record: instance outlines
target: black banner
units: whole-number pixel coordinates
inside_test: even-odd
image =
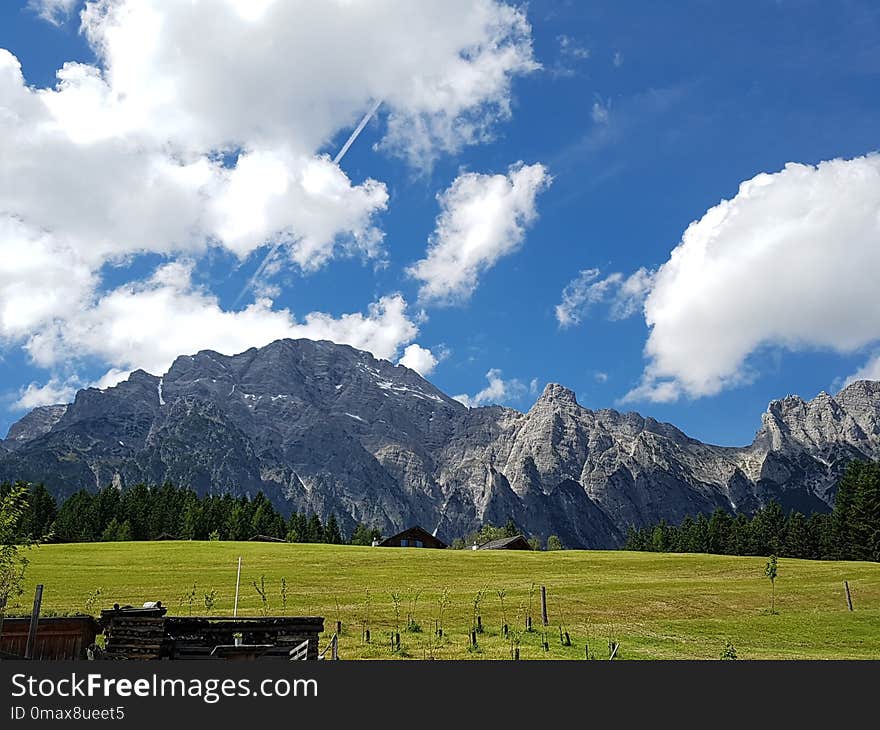
[[[211,661],[175,662],[42,662],[0,661],[0,727],[13,728],[48,722],[107,723],[118,728],[183,727],[183,723],[198,721],[200,728],[293,726],[307,722],[369,727],[440,723],[470,727],[476,722],[536,723],[547,728],[589,725],[599,720],[670,722],[705,726],[737,721],[762,726],[773,718],[789,726],[798,716],[813,726],[822,719],[876,718],[874,694],[880,667],[876,662],[440,662],[233,662]]]

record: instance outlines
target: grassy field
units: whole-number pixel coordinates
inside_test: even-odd
[[[147,600],[163,600],[171,614],[190,614],[189,593],[196,587],[193,615],[205,614],[204,593],[217,591],[213,615],[232,614],[237,557],[243,556],[240,609],[242,615],[259,615],[263,605],[251,582],[264,576],[271,614],[318,615],[326,618],[325,642],[338,619],[344,625],[340,643],[341,658],[393,658],[508,659],[511,645],[500,636],[502,616],[498,590],[504,590],[507,621],[515,630],[524,627],[531,584],[547,586],[550,624],[547,630],[550,652],[543,651],[539,591],[532,598],[533,633],[520,632],[522,659],[584,659],[586,643],[599,659],[607,658],[609,638],[619,642],[621,659],[717,659],[729,640],[741,659],[880,658],[880,564],[779,560],[775,615],[770,612],[771,584],[763,575],[764,558],[584,551],[544,552],[487,552],[219,542],[156,542],[52,545],[29,550],[28,589],[14,610],[25,611],[35,583],[45,584],[44,609],[59,612],[83,611],[93,590],[102,589],[93,611],[116,603],[138,605]],[[486,592],[479,611],[486,632],[478,636],[479,651],[467,650],[475,595],[483,588]],[[391,653],[388,637],[395,624],[392,592],[400,595],[401,652]],[[442,642],[432,639],[439,600],[445,589],[448,593]],[[419,592],[413,615],[422,632],[403,630],[413,594]],[[373,640],[368,646],[361,641],[361,623],[368,613]],[[847,611],[843,580],[849,580],[856,611]],[[559,623],[571,634],[572,647],[560,645]],[[285,612],[280,589],[282,577],[288,584]]]

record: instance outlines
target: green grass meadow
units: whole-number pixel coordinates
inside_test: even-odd
[[[344,625],[338,648],[342,659],[507,659],[511,644],[501,636],[502,610],[497,591],[504,590],[507,621],[520,640],[521,659],[584,659],[586,644],[598,659],[607,659],[609,639],[620,642],[620,659],[718,659],[729,640],[740,659],[880,659],[880,564],[780,559],[776,591],[776,615],[770,612],[771,584],[763,575],[764,558],[596,551],[524,552],[463,551],[294,544],[210,542],[141,542],[42,546],[28,551],[27,589],[12,611],[27,612],[35,583],[44,583],[44,611],[63,613],[85,611],[90,593],[102,590],[92,612],[116,603],[138,605],[148,600],[162,600],[172,614],[189,615],[191,589],[196,586],[192,615],[205,615],[204,593],[217,591],[213,615],[232,615],[237,559],[243,557],[239,615],[260,615],[263,604],[252,583],[265,577],[270,614],[319,615],[327,619],[322,644],[332,635],[337,619]],[[535,632],[523,632],[531,584],[547,586],[550,625],[546,628],[549,651],[543,650],[539,590],[534,590],[531,611]],[[475,596],[482,588],[486,591],[479,610],[484,628],[477,652],[467,648]],[[388,636],[395,624],[392,593],[400,594],[401,651],[392,653]],[[444,588],[448,596],[442,641],[434,638],[434,625]],[[403,630],[413,594],[420,593],[413,612],[422,632]],[[855,611],[847,611],[843,580],[850,581]],[[362,641],[362,622],[368,613],[372,639],[368,645]],[[560,645],[559,624],[570,633],[572,647]],[[281,595],[281,578],[288,584],[285,612]]]

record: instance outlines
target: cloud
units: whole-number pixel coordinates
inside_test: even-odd
[[[80,30],[96,54],[96,64],[69,62],[58,69],[54,88],[28,86],[17,57],[0,48],[0,288],[0,343],[25,345],[36,363],[51,367],[72,353],[104,357],[111,368],[164,367],[172,348],[190,352],[206,339],[228,348],[252,346],[277,333],[313,333],[357,345],[389,358],[415,334],[400,296],[385,297],[361,313],[334,318],[315,312],[301,322],[263,296],[278,290],[262,280],[255,289],[259,298],[248,310],[226,312],[209,292],[157,279],[130,281],[107,292],[103,283],[108,267],[123,267],[147,253],[187,266],[220,247],[243,261],[262,248],[280,246],[270,272],[288,266],[309,273],[344,255],[382,262],[385,254],[379,219],[390,199],[383,181],[350,179],[326,154],[376,100],[382,100],[379,148],[426,167],[438,156],[490,138],[494,125],[510,116],[513,79],[539,68],[532,55],[531,30],[523,11],[496,0],[385,0],[381,2],[241,0],[96,0],[83,6]],[[170,319],[158,346],[121,329],[126,322],[139,332],[138,306],[155,306]],[[77,4],[63,0],[32,3],[45,18],[56,21]],[[147,331],[156,334],[162,323],[147,317]],[[101,342],[110,333],[118,342]]]
[[[392,359],[402,346],[416,338],[418,327],[407,315],[407,304],[400,295],[386,296],[371,304],[366,313],[349,313],[336,318],[321,312],[308,313],[300,322],[288,309],[273,309],[271,300],[259,300],[242,311],[224,311],[213,295],[193,285],[190,266],[177,262],[161,266],[147,282],[124,285],[107,293],[91,307],[66,320],[60,320],[31,338],[25,346],[35,363],[47,369],[63,367],[80,358],[92,357],[109,364],[113,370],[105,375],[102,384],[106,386],[124,377],[128,371],[139,368],[158,374],[164,373],[177,355],[208,349],[236,353],[283,338],[326,339],[368,351],[380,358]]]
[[[498,369],[490,369],[486,375],[488,386],[473,396],[463,394],[455,396],[454,399],[469,407],[493,404],[502,404],[520,398],[530,389],[517,379],[504,380],[502,371]]]
[[[556,61],[549,69],[550,74],[555,77],[571,77],[577,75],[576,66],[584,61],[588,60],[591,55],[590,49],[580,45],[574,38],[565,34],[561,34],[556,38],[559,50],[558,57]]]
[[[577,41],[570,36],[563,34],[557,36],[557,42],[559,46],[561,54],[579,60],[585,60],[589,58],[591,54],[589,49],[578,44]]]
[[[845,386],[860,380],[871,380],[880,381],[880,352],[872,356],[865,364],[854,373],[845,379],[843,385]]]
[[[70,403],[77,390],[76,382],[64,381],[54,378],[42,386],[34,381],[21,390],[18,398],[12,405],[13,410],[31,410],[40,406]]]
[[[595,124],[604,125],[610,123],[611,106],[610,101],[604,101],[600,99],[597,99],[592,106],[591,117]]]
[[[89,265],[80,260],[70,242],[30,228],[17,219],[0,215],[0,338],[0,342],[10,342],[25,338],[58,317],[68,316],[87,303],[89,295],[97,280],[97,276]]]
[[[34,90],[26,87],[18,60],[0,49],[0,103],[11,112],[0,116],[0,146],[5,166],[0,178],[0,210],[29,226],[65,243],[70,257],[92,269],[145,252],[194,255],[204,252],[210,244],[220,245],[242,259],[271,240],[284,240],[291,260],[303,270],[315,270],[338,253],[360,253],[371,258],[381,254],[381,236],[373,217],[386,208],[388,197],[384,184],[368,179],[357,186],[325,156],[294,153],[290,144],[250,149],[238,155],[233,167],[224,167],[209,150],[187,157],[170,154],[163,140],[152,140],[126,128],[127,120],[116,118],[123,112],[112,103],[113,90],[94,67],[68,63],[60,72],[56,90]]]
[[[871,155],[850,160],[837,159],[814,166],[791,163],[778,173],[761,174],[743,183],[734,199],[725,200],[690,225],[667,263],[658,270],[645,305],[646,323],[652,328],[644,351],[648,360],[641,383],[626,400],[672,401],[680,397],[707,397],[756,377],[748,358],[764,347],[781,347],[793,351],[821,349],[851,354],[880,340],[880,300],[877,296],[876,276],[880,263],[880,155]],[[864,374],[874,373],[873,361]]]
[[[54,25],[61,25],[69,16],[80,0],[29,0],[27,7],[37,13],[41,18]]]
[[[289,259],[304,271],[315,271],[339,253],[359,253],[368,259],[381,256],[383,234],[373,223],[373,216],[387,207],[388,195],[385,184],[370,179],[355,187],[340,168],[324,156],[295,159],[284,148],[276,150],[260,150],[241,155],[234,169],[222,172],[216,194],[209,205],[207,213],[211,226],[209,233],[240,257],[245,257],[271,239],[285,241]]]
[[[102,390],[113,387],[128,379],[132,371],[128,370],[123,370],[116,368],[112,368],[96,381],[89,383],[87,387],[94,387]]]
[[[425,258],[410,266],[408,273],[422,282],[419,292],[419,301],[439,305],[462,304],[469,299],[478,285],[480,275],[490,268],[501,258],[517,250],[523,241],[526,229],[537,217],[536,198],[552,181],[546,168],[540,164],[526,165],[518,163],[509,168],[507,175],[468,173],[461,174],[445,192],[438,196],[441,209]]]
[[[609,375],[607,373],[600,371],[594,372],[594,380],[598,383],[602,384],[606,383],[609,379]]]
[[[352,127],[375,99],[381,100],[388,120],[382,146],[418,165],[486,138],[495,122],[509,116],[512,79],[538,68],[532,54],[531,29],[523,11],[495,0],[448,0],[357,2],[346,0],[265,0],[257,4],[232,0],[203,0],[195,4],[172,0],[105,0],[88,5],[83,17],[83,31],[99,53],[114,92],[124,95],[128,120],[142,130],[190,150],[276,147],[285,140],[295,140],[295,153],[310,153],[330,141],[338,130]]]
[[[403,355],[397,363],[417,372],[421,376],[425,377],[431,374],[435,369],[440,359],[429,349],[424,348],[415,343],[407,346]]]
[[[652,285],[654,273],[642,267],[628,277],[617,271],[601,279],[601,270],[593,268],[581,271],[578,276],[565,287],[562,293],[562,301],[555,309],[555,315],[560,327],[564,329],[578,325],[587,314],[593,305],[606,302],[609,304],[609,319],[620,320],[631,317],[639,311]]]
[[[613,320],[621,320],[626,319],[638,313],[642,310],[645,300],[652,288],[654,283],[655,272],[642,267],[627,277],[621,279],[612,299],[610,307],[609,318]]]
[[[612,61],[615,68],[620,68],[624,64],[625,60],[624,54],[619,51],[615,51]]]

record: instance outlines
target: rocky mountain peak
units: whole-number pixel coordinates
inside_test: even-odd
[[[808,448],[818,451],[826,450],[832,444],[844,445],[869,459],[880,453],[880,425],[878,421],[878,406],[880,402],[880,388],[877,383],[862,381],[847,386],[835,396],[823,391],[810,401],[791,395],[770,403],[767,411],[762,417],[762,427],[755,442],[766,441],[772,449],[778,450]]]
[[[607,547],[619,544],[627,528],[714,510],[753,510],[775,498],[787,509],[828,509],[841,468],[851,459],[880,458],[880,383],[853,382],[834,397],[824,392],[809,402],[793,395],[770,403],[755,441],[745,448],[720,448],[691,439],[673,426],[635,413],[583,408],[570,388],[551,382],[527,414],[499,406],[466,408],[411,370],[347,346],[321,341],[284,339],[231,356],[207,350],[177,358],[162,377],[137,370],[114,388],[80,390],[72,405],[38,408],[10,429],[10,439],[0,444],[0,479],[43,482],[61,498],[81,488],[171,482],[205,493],[265,494],[284,511],[316,512],[324,519],[334,513],[347,530],[360,521],[389,532],[414,524],[439,529],[442,537],[455,538],[490,520],[498,525],[511,517],[527,534],[558,534],[569,547]]]
[[[573,391],[566,387],[557,383],[548,383],[545,387],[543,392],[536,404],[576,407],[580,407],[577,401],[576,395]]]
[[[47,434],[58,422],[64,415],[68,408],[66,404],[56,404],[37,407],[11,426],[7,434],[6,447],[14,448],[22,444]]]

